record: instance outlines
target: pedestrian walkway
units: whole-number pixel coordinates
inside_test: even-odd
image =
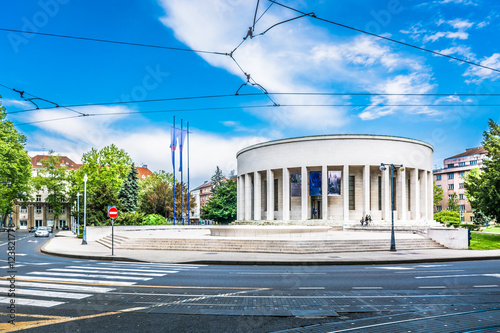
[[[70,300],[81,300],[107,293],[114,291],[119,287],[139,284],[144,285],[152,282],[156,278],[177,273],[182,270],[193,269],[197,266],[158,265],[131,263],[122,263],[102,262],[95,264],[76,262],[60,268],[54,268],[46,267],[28,272],[22,275],[16,275],[16,295],[22,296],[16,299],[16,304],[29,306],[49,308],[65,304]],[[8,287],[11,282],[7,279],[0,279],[0,287]],[[7,297],[0,297],[0,304],[9,304],[11,300]],[[26,288],[38,288],[36,289],[24,289]]]
[[[256,264],[267,265],[317,265],[370,264],[411,263],[471,260],[500,259],[500,250],[479,251],[443,249],[426,249],[390,251],[390,238],[387,233],[379,234],[364,232],[341,232],[345,239],[365,239],[372,237],[387,237],[387,251],[345,252],[302,254],[272,253],[222,252],[149,250],[135,250],[115,249],[113,256],[111,249],[96,242],[89,242],[85,245],[69,231],[59,231],[42,249],[43,253],[60,256],[84,259],[123,261],[137,261],[161,263],[188,264],[219,264],[252,265]],[[399,235],[396,235],[396,250]]]

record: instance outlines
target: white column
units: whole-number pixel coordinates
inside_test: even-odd
[[[267,171],[267,220],[271,221],[274,220],[274,208],[275,210],[274,203],[274,180],[273,171],[269,169]]]
[[[422,190],[424,193],[423,201],[422,206],[423,214],[422,218],[423,220],[427,220],[428,216],[428,198],[429,200],[428,193],[428,177],[427,172],[428,171],[424,170],[422,172],[423,183],[422,181]]]
[[[288,168],[283,168],[282,175],[283,173],[283,221],[289,222],[290,218],[290,177]]]
[[[412,192],[413,192],[412,199],[412,208],[413,218],[416,220],[420,220],[420,189],[418,177],[419,177],[419,170],[417,169],[413,169],[412,172],[411,176]]]
[[[405,168],[399,173],[400,181],[400,189],[401,197],[398,201],[400,204],[400,208],[398,208],[400,219],[400,220],[405,221],[407,220],[407,205],[408,207],[407,198],[406,177],[406,168]]]
[[[370,165],[365,165],[364,168],[363,182],[363,186],[364,210],[364,214],[367,215],[371,215],[370,208]]]
[[[307,220],[308,216],[308,179],[307,168],[304,166],[302,166],[301,169],[302,184],[301,185],[301,204],[302,220]]]
[[[261,197],[262,193],[261,186],[261,177],[260,173],[257,171],[255,172],[254,173],[254,220],[261,220],[261,212],[262,204]]]
[[[343,180],[343,206],[344,224],[348,224],[349,220],[349,165],[343,165],[343,176],[342,174]]]
[[[383,212],[384,220],[387,222],[391,222],[391,211],[392,207],[391,194],[391,181],[390,176],[391,172],[390,165],[388,165],[387,167],[386,165],[386,170],[382,172],[383,184]]]
[[[322,169],[322,210],[321,208],[322,220],[326,221],[328,216],[328,177],[327,166],[323,164]]]
[[[244,202],[244,191],[242,191],[242,186],[244,185],[244,181],[242,176],[240,174],[237,179],[237,219],[239,220],[243,220],[244,218],[244,212],[243,208]]]
[[[250,221],[252,218],[252,207],[251,188],[251,182],[252,182],[251,178],[251,174],[245,174],[245,220]]]
[[[428,199],[427,205],[428,209],[428,213],[427,218],[429,221],[433,221],[433,176],[432,172],[429,171],[428,174],[428,194],[430,199]]]

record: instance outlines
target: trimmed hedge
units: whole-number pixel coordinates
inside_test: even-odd
[[[434,214],[434,219],[439,222],[443,223],[452,224],[459,224],[461,223],[460,214],[459,212],[445,210]]]

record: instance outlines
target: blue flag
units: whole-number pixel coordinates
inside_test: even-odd
[[[182,164],[182,159],[184,142],[186,137],[187,131],[183,129],[177,129],[179,132],[179,141],[180,159],[180,164],[179,171],[182,172],[183,162]]]

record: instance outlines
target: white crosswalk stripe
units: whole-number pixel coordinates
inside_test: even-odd
[[[87,261],[73,261],[73,264],[59,268],[39,267],[49,265],[48,263],[23,263],[27,266],[39,264],[38,268],[32,266],[32,270],[22,275],[17,275],[15,283],[16,304],[37,307],[52,307],[64,304],[69,301],[76,302],[85,300],[96,294],[107,293],[116,290],[115,286],[132,286],[139,282],[149,281],[155,278],[178,273],[185,270],[195,269],[200,266],[188,265],[136,263],[99,263],[90,265]],[[6,275],[5,279],[0,279],[0,304],[9,304],[11,299],[7,297],[11,283]]]

